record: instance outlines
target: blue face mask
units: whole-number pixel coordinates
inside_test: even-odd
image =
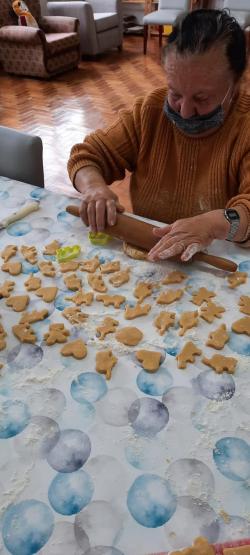
[[[201,134],[209,130],[217,128],[223,124],[225,117],[223,106],[225,100],[230,89],[229,88],[221,104],[212,111],[206,114],[202,115],[196,115],[188,118],[184,118],[177,112],[172,109],[167,100],[165,102],[164,107],[164,111],[169,120],[179,129],[186,134],[191,135],[196,135]]]

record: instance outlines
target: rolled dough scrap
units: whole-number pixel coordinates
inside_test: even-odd
[[[105,350],[107,351],[103,351],[97,352],[96,357],[96,371],[101,374],[105,374],[107,380],[111,379],[111,373],[113,368],[118,360],[116,356],[113,355],[112,350]]]
[[[171,312],[163,311],[161,312],[160,312],[158,316],[155,318],[154,323],[156,327],[159,331],[159,334],[162,335],[168,330],[171,325],[172,327],[175,323],[175,313]]]
[[[148,252],[144,250],[137,247],[135,247],[125,242],[123,242],[123,250],[126,255],[136,260],[148,260]]]
[[[246,316],[232,323],[232,331],[236,332],[234,333],[245,334],[249,336],[250,336],[250,317],[248,316]]]
[[[143,334],[138,328],[134,327],[124,327],[117,331],[115,336],[118,342],[123,343],[123,344],[129,346],[136,346],[141,340],[143,336]]]
[[[186,332],[186,331],[192,328],[197,326],[198,322],[198,311],[190,311],[186,312],[183,312],[180,317],[179,324],[181,328],[178,335],[183,336]]]
[[[152,373],[156,372],[159,368],[161,360],[161,354],[160,352],[145,350],[140,350],[135,353],[135,354],[138,361],[141,362],[143,369],[148,372]]]
[[[133,307],[128,306],[130,305],[126,305],[124,314],[124,318],[128,320],[130,320],[134,319],[138,317],[141,317],[148,314],[151,309],[151,305],[149,304],[141,305],[143,304],[138,303]]]
[[[194,363],[195,359],[195,356],[200,355],[201,355],[201,351],[193,342],[189,341],[185,345],[181,351],[176,357],[179,369],[183,369],[186,368],[188,362],[193,363]]]
[[[219,350],[223,348],[229,339],[229,334],[227,333],[227,329],[225,324],[223,324],[213,332],[210,333],[207,340],[206,345],[214,348]]]
[[[226,371],[230,374],[234,374],[237,362],[236,358],[231,357],[227,357],[219,354],[215,354],[217,355],[213,355],[210,359],[203,357],[202,362],[213,369],[216,373],[220,374]]]
[[[85,358],[87,354],[87,348],[85,344],[82,339],[77,339],[77,340],[66,343],[61,349],[60,353],[64,356],[73,356],[75,359],[79,360]]]
[[[245,314],[250,315],[250,296],[241,296],[239,302],[240,311]]]

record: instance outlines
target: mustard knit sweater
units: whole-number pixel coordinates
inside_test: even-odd
[[[91,165],[99,170],[108,185],[117,180],[124,179],[126,169],[131,172],[130,189],[133,211],[139,215],[167,223],[171,223],[178,219],[192,216],[220,208],[238,208],[244,222],[241,240],[246,240],[250,235],[250,96],[241,92],[222,126],[207,137],[199,138],[186,136],[172,124],[164,113],[163,108],[166,97],[166,87],[154,91],[147,96],[136,100],[132,110],[121,110],[115,122],[105,130],[98,130],[85,138],[84,142],[73,146],[68,164],[69,175],[73,183],[77,171],[81,168]]]

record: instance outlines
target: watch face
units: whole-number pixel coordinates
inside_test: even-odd
[[[226,212],[228,217],[231,221],[238,220],[239,220],[239,215],[237,211],[233,209],[228,209]]]

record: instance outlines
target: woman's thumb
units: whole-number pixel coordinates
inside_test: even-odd
[[[171,229],[171,225],[167,225],[163,227],[157,227],[153,228],[153,233],[158,237],[162,237],[167,234],[170,230]]]

